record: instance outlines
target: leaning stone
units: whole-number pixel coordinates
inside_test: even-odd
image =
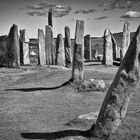
[[[64,46],[64,42],[62,34],[58,34],[56,44],[56,65],[61,66],[65,66],[65,55]]]
[[[49,65],[55,65],[55,53],[56,55],[55,51],[57,51],[55,49],[53,35],[53,31],[51,26],[46,26],[45,37],[45,43],[46,57],[46,64]]]
[[[10,30],[8,37],[9,39],[7,48],[8,66],[12,68],[19,68],[20,66],[20,61],[19,46],[19,39],[18,30],[18,26],[14,24],[13,25]]]
[[[82,21],[77,20],[76,23],[75,39],[74,45],[73,58],[72,73],[72,79],[74,83],[76,83],[80,84],[83,80],[83,70],[84,66],[83,68],[84,52],[84,21],[80,20]]]
[[[123,35],[122,44],[120,52],[120,60],[122,61],[129,46],[130,42],[130,23],[126,22],[125,21],[123,28]]]
[[[109,29],[107,28],[104,33],[104,38],[103,53],[103,64],[108,65],[113,65],[113,54],[112,43],[112,39],[111,34]]]
[[[66,26],[65,29],[65,39],[64,43],[65,51],[65,59],[66,67],[71,67],[72,63],[71,49],[71,41],[70,34],[70,30],[69,26]]]
[[[38,30],[38,38],[39,52],[39,64],[41,65],[45,65],[46,63],[46,58],[45,45],[45,38],[43,30],[39,29]]]
[[[85,60],[91,60],[91,39],[90,35],[86,35],[84,38],[84,45],[85,47],[84,52],[84,56]]]
[[[91,136],[95,136],[99,138],[104,138],[109,139],[109,136],[117,130],[125,116],[127,111],[128,105],[132,96],[133,95],[135,90],[139,84],[140,72],[140,26],[139,26],[130,44],[125,56],[115,77],[107,93],[101,108],[95,125],[92,126],[90,130],[91,130]]]

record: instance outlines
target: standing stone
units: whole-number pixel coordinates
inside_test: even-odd
[[[48,16],[48,25],[52,27],[53,27],[52,20],[52,9],[49,9]]]
[[[140,71],[139,69],[140,67],[140,26],[139,26],[131,42],[127,52],[114,79],[114,80],[109,89],[103,103],[95,125],[91,129],[91,134],[93,134],[93,136],[100,137],[104,137],[104,139],[110,139],[109,136],[117,130],[124,118],[127,112],[128,105],[133,94],[135,90],[139,83]]]
[[[103,64],[108,65],[113,65],[113,54],[112,43],[112,39],[111,34],[109,29],[107,28],[104,33],[104,38],[103,53]]]
[[[45,65],[46,63],[46,58],[45,45],[45,38],[44,33],[42,29],[38,29],[38,39],[39,53],[39,64],[41,65]]]
[[[70,29],[67,25],[65,28],[65,39],[64,43],[65,49],[65,61],[66,67],[71,67],[72,62],[71,49],[71,44],[70,33]]]
[[[14,24],[13,25],[10,30],[8,37],[9,39],[7,49],[8,62],[8,66],[12,68],[19,68],[20,66],[20,62],[19,47],[19,39],[18,30],[18,26]]]
[[[20,30],[20,63],[26,65],[30,64],[29,51],[29,38],[27,32],[27,30],[23,29],[25,30]]]
[[[65,55],[64,46],[64,42],[62,34],[58,34],[56,42],[56,65],[61,66],[65,66]]]
[[[75,84],[76,83],[80,84],[83,80],[83,70],[84,66],[83,68],[84,54],[84,21],[80,20],[77,20],[76,23],[75,38],[74,46],[73,57],[72,73],[72,80]]]
[[[99,52],[98,54],[98,49],[93,49],[92,56],[93,59],[96,60],[97,60],[98,56]]]
[[[130,23],[126,22],[125,21],[123,28],[123,35],[122,44],[120,52],[120,60],[122,61],[124,57],[130,43]]]
[[[46,57],[46,64],[49,65],[55,65],[55,49],[53,35],[52,27],[47,25],[45,29],[46,29],[45,34],[46,32],[45,37],[45,43]]]
[[[87,60],[91,60],[91,39],[90,35],[86,35],[84,38],[84,47],[85,45],[84,54],[84,58]]]
[[[112,39],[112,43],[113,53],[113,60],[117,60],[115,59],[119,57],[118,54],[119,56],[118,51],[117,43],[112,33],[111,35]]]

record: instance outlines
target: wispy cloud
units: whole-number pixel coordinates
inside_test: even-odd
[[[68,15],[72,9],[71,7],[65,7],[63,6],[50,3],[39,3],[32,5],[28,5],[27,8],[28,10],[32,10],[26,13],[30,16],[47,16],[47,11],[48,13],[49,9],[52,9],[52,13],[54,17],[62,17]]]
[[[97,12],[97,10],[95,9],[82,10],[81,9],[76,11],[75,10],[74,14],[79,14],[80,13],[87,14]]]
[[[96,20],[102,20],[108,18],[108,16],[100,16],[102,17],[94,18]]]
[[[46,11],[33,11],[25,13],[30,16],[42,16],[46,17],[48,12]]]
[[[126,13],[119,18],[128,19],[135,19],[140,18],[140,12],[134,11],[130,11]]]
[[[121,9],[131,9],[133,6],[133,4],[139,1],[140,1],[140,0],[111,0],[113,1],[108,1],[100,3],[100,5],[99,6],[104,8],[106,10]]]

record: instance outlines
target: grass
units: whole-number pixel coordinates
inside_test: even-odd
[[[21,67],[21,69],[13,69],[1,68],[0,71],[0,129],[0,140],[24,140],[21,136],[21,132],[51,132],[73,128],[85,130],[89,128],[94,122],[91,121],[84,124],[83,126],[83,121],[77,124],[72,126],[65,125],[71,120],[82,114],[99,111],[100,108],[106,93],[107,92],[79,92],[75,90],[69,85],[56,89],[52,88],[59,86],[67,81],[71,76],[71,69],[65,69],[54,67],[50,68],[46,67],[33,66],[31,67],[27,67]],[[140,98],[139,90],[140,88],[138,87],[129,105],[128,111],[126,116],[122,124],[119,129],[112,137],[113,140],[118,140],[140,139],[140,106],[139,102]],[[108,88],[111,83],[113,79],[118,68],[116,67],[107,67],[100,65],[95,65],[91,63],[85,63],[85,79],[103,79],[106,83]],[[75,140],[80,139],[87,139],[83,137],[67,137],[62,139],[66,140],[74,138]],[[34,91],[31,90],[25,91],[19,89],[30,89],[34,87]],[[44,88],[43,91],[39,89]]]

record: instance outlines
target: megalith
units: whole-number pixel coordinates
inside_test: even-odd
[[[120,54],[116,40],[111,32],[112,41],[112,45],[113,53],[113,60],[117,60],[115,59],[120,58],[120,55],[118,54]]]
[[[121,63],[120,67],[107,93],[99,113],[96,123],[91,129],[91,134],[93,134],[93,136],[102,137],[109,139],[108,137],[117,130],[119,126],[124,118],[126,114],[128,106],[128,102],[129,103],[134,91],[139,83],[140,71],[139,72],[140,64],[140,26],[139,26],[131,42],[124,58]]]
[[[65,53],[64,46],[64,42],[62,34],[58,34],[57,36],[56,45],[56,65],[61,66],[65,66]]]
[[[53,36],[53,32],[52,27],[47,25],[45,28],[45,43],[46,57],[46,64],[49,65],[55,65],[55,52],[56,50],[55,49]]]
[[[48,25],[52,27],[53,27],[52,18],[52,9],[50,8],[48,12]]]
[[[46,57],[45,44],[45,38],[44,33],[42,29],[38,29],[38,39],[39,53],[39,61],[38,61],[40,65],[45,65],[46,63]]]
[[[91,60],[91,39],[90,35],[86,35],[84,38],[84,56],[85,60]]]
[[[75,83],[80,84],[83,80],[83,74],[84,70],[83,72],[84,66],[83,67],[84,59],[84,21],[80,20],[77,20],[76,23],[75,38],[74,44],[73,57],[72,72],[72,81]]]
[[[65,61],[66,67],[71,67],[72,63],[72,59],[71,50],[71,41],[70,34],[70,30],[69,26],[66,26],[65,29],[65,38],[64,42],[65,56]]]
[[[18,30],[18,26],[14,24],[12,25],[14,26],[12,26],[8,35],[8,42],[7,51],[8,67],[13,68],[19,68],[20,66],[20,57],[19,50],[20,52],[19,47],[19,39]]]
[[[112,43],[112,39],[110,31],[111,30],[107,28],[104,33],[104,37],[103,52],[103,62],[102,63],[106,65],[113,65],[113,54]]]
[[[125,22],[123,28],[123,32],[122,45],[120,51],[120,60],[122,61],[124,57],[130,43],[130,23],[129,22]]]
[[[24,30],[20,30],[20,62],[22,65],[26,65],[30,64],[29,49],[29,38],[27,32],[27,31],[25,28]]]

